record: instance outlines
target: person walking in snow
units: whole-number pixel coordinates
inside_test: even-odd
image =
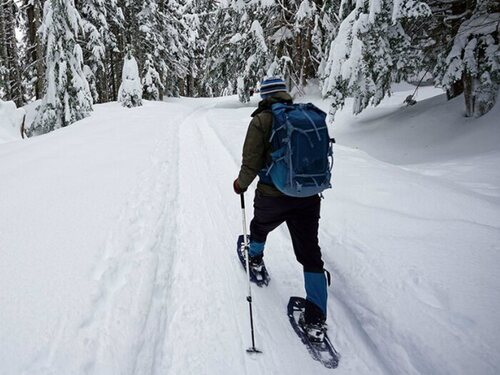
[[[285,82],[281,79],[273,77],[263,80],[260,87],[260,94],[262,99],[253,113],[247,132],[243,148],[241,168],[238,177],[232,185],[236,194],[243,194],[256,177],[259,176],[254,202],[254,216],[250,224],[249,263],[250,268],[258,269],[262,268],[265,244],[268,234],[280,225],[285,222],[289,230],[296,258],[302,264],[304,273],[306,297],[306,306],[299,322],[310,338],[322,342],[326,328],[327,302],[327,282],[318,237],[321,197],[317,194],[312,196],[300,198],[286,195],[276,188],[266,171],[271,159],[271,146],[270,139],[273,128],[273,114],[270,107],[275,103],[292,104],[292,98],[288,92]]]

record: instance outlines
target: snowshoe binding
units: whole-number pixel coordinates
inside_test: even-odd
[[[310,342],[320,343],[323,342],[327,330],[327,326],[324,321],[312,322],[306,322],[305,318],[305,314],[306,313],[302,312],[299,317],[298,323],[303,330],[306,334]]]
[[[260,287],[269,285],[270,278],[264,263],[262,256],[257,257],[250,257],[249,259],[250,281],[258,285]],[[244,236],[240,235],[237,242],[237,250],[238,256],[243,267],[246,271],[245,245],[244,242]]]

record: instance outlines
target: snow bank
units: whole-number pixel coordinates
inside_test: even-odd
[[[34,123],[35,119],[37,115],[37,110],[42,102],[41,98],[37,100],[33,101],[25,105],[23,108],[26,112],[25,129],[26,129],[28,133]]]
[[[5,142],[22,138],[21,137],[21,129],[22,123],[26,113],[22,108],[17,109],[15,103],[11,101],[6,102],[0,100],[0,142]]]
[[[362,149],[379,159],[396,164],[409,164],[438,161],[450,159],[468,157],[487,152],[499,150],[498,143],[500,139],[500,127],[495,125],[500,113],[500,104],[483,117],[477,119],[465,118],[463,110],[463,95],[447,102],[444,92],[431,87],[424,87],[419,89],[419,94],[416,105],[410,107],[403,104],[404,97],[413,91],[405,90],[396,91],[391,98],[387,99],[381,108],[369,108],[358,116],[352,116],[346,109],[338,113],[334,126],[335,132],[343,144]]]
[[[415,88],[410,85],[401,85],[396,88],[392,97],[385,99],[384,104],[377,108],[369,108],[357,117],[350,114],[347,108],[338,113],[333,129],[338,142],[349,147],[361,149],[378,159],[426,175],[440,178],[481,194],[500,197],[500,169],[494,167],[495,163],[500,164],[500,127],[496,125],[500,116],[500,105],[496,105],[490,112],[479,118],[465,118],[463,110],[463,96],[447,101],[441,90],[430,87],[423,87],[418,90],[417,105],[407,107],[403,102],[406,96],[412,93]]]

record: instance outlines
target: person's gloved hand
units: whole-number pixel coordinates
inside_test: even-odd
[[[240,194],[244,193],[247,189],[242,189],[239,184],[238,181],[238,179],[236,179],[233,183],[233,188],[236,194]]]

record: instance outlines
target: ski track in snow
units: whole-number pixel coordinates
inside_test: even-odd
[[[67,363],[67,367],[61,370],[53,359],[64,344],[57,337],[53,340],[48,354],[40,359],[25,373],[50,374],[70,373],[81,374],[150,374],[160,372],[165,358],[164,341],[169,306],[166,302],[172,282],[172,268],[176,255],[178,206],[176,200],[178,189],[178,145],[170,140],[177,138],[179,125],[176,118],[165,125],[150,155],[149,167],[137,176],[138,184],[131,192],[104,247],[102,259],[96,265],[93,276],[96,286],[91,309],[75,329],[78,356]]]
[[[139,178],[140,183],[136,191],[131,197],[118,220],[116,229],[109,237],[102,262],[97,267],[95,277],[102,284],[95,302],[95,310],[81,326],[85,344],[91,352],[89,358],[83,364],[83,372],[91,374],[122,373],[139,374],[152,372],[157,366],[161,366],[163,335],[168,307],[164,302],[169,290],[171,266],[176,254],[176,218],[177,208],[175,200],[176,180],[171,178],[177,174],[176,150],[167,157],[161,155],[162,150],[166,149],[167,137],[158,142],[151,158],[151,166]],[[123,322],[123,316],[127,316],[128,320]]]
[[[203,374],[217,369],[238,371],[245,356],[239,349],[244,345],[240,342],[242,335],[238,322],[240,317],[235,305],[237,300],[233,289],[234,273],[226,272],[232,268],[231,258],[224,256],[228,250],[227,243],[221,242],[220,238],[230,238],[231,231],[226,220],[226,206],[213,203],[223,201],[218,182],[221,177],[217,168],[217,153],[210,153],[210,143],[206,143],[205,108],[194,114],[190,121],[180,128],[180,174],[179,179],[181,188],[178,198],[182,213],[179,225],[179,253],[173,277],[175,281],[169,302],[174,308],[170,318],[167,333],[169,340],[167,373]],[[195,332],[197,336],[186,338],[186,325],[189,325],[189,332]],[[228,341],[234,343],[229,348],[225,345]]]

